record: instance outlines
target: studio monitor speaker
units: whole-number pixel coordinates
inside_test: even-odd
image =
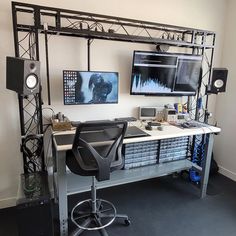
[[[40,89],[40,62],[38,61],[20,58],[11,57],[7,57],[6,60],[6,88],[14,91],[22,95],[27,95],[32,94],[39,93]]]
[[[210,93],[214,93],[216,94],[220,92],[225,92],[226,88],[226,84],[227,80],[228,70],[225,68],[213,68],[211,84],[207,92]]]

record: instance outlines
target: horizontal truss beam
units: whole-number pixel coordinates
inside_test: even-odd
[[[215,33],[211,31],[197,29],[185,27],[157,23],[124,18],[90,13],[78,11],[55,8],[23,3],[11,2],[17,14],[31,14],[34,21],[30,24],[17,23],[16,30],[28,32],[37,30],[41,33],[43,33],[45,29],[44,23],[46,22],[47,26],[47,34],[58,34],[64,36],[69,36],[82,37],[92,39],[99,39],[119,41],[124,41],[137,43],[156,44],[154,45],[163,44],[167,44],[172,46],[192,48],[204,48],[209,49],[214,48],[214,41]]]

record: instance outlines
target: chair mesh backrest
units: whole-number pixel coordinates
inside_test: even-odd
[[[127,126],[127,122],[122,122],[112,121],[110,122],[103,122],[81,123],[77,128],[73,143],[72,152],[78,164],[78,173],[82,175],[87,175],[96,176],[97,180],[101,181],[106,180],[110,178],[110,172],[116,169],[119,169],[123,167],[124,160],[121,151],[124,136]]]

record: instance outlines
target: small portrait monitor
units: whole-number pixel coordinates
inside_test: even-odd
[[[69,105],[92,104],[109,104],[118,103],[118,85],[119,87],[118,79],[118,72],[111,72],[89,71],[83,71],[63,70],[63,81],[64,103],[65,105]]]
[[[157,116],[157,109],[154,107],[139,107],[139,119],[142,120],[155,120]]]

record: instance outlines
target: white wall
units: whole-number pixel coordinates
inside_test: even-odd
[[[236,163],[235,144],[236,125],[235,121],[236,113],[235,107],[236,95],[236,70],[235,66],[236,50],[236,33],[235,29],[236,15],[235,16],[236,8],[236,1],[230,0],[228,4],[227,10],[227,14],[225,25],[225,38],[223,48],[222,66],[228,68],[229,71],[227,83],[227,92],[217,96],[217,102],[216,111],[217,115],[216,118],[220,127],[222,127],[222,131],[220,135],[216,137],[215,156],[217,161],[220,166],[220,170],[222,173],[236,181]]]
[[[129,95],[129,83],[131,66],[132,52],[135,49],[154,49],[153,46],[115,42],[101,41],[96,40],[92,45],[91,52],[91,70],[105,70],[118,71],[120,74],[120,85],[119,104],[113,105],[64,106],[62,95],[62,69],[86,69],[86,41],[82,39],[69,38],[65,38],[57,36],[52,36],[49,41],[50,47],[50,73],[52,81],[52,107],[56,112],[61,111],[72,120],[79,120],[112,118],[118,116],[127,116],[136,115],[138,106],[143,105],[155,105],[159,104],[172,103],[180,100],[177,98],[162,98],[158,97],[150,98]],[[89,0],[85,1],[81,0],[69,0],[65,1],[61,0],[36,0],[27,2],[38,4],[90,12],[117,16],[157,22],[216,31],[217,35],[215,58],[215,65],[219,66],[222,50],[222,46],[224,22],[225,11],[226,5],[224,0],[177,0],[149,0],[143,1],[131,0],[127,1],[117,0],[99,0],[101,1]],[[1,37],[0,50],[0,102],[1,106],[0,127],[0,164],[0,207],[4,207],[13,203],[16,195],[19,175],[22,171],[21,154],[19,151],[20,143],[20,133],[18,107],[17,97],[15,93],[5,89],[5,59],[6,55],[14,56],[11,16],[11,7],[10,0],[1,0],[0,17],[0,33]],[[42,40],[41,43],[42,72],[43,88],[45,88],[45,64],[43,59],[44,49]],[[44,89],[43,93],[46,104],[46,90]],[[211,103],[214,105],[214,96]]]

